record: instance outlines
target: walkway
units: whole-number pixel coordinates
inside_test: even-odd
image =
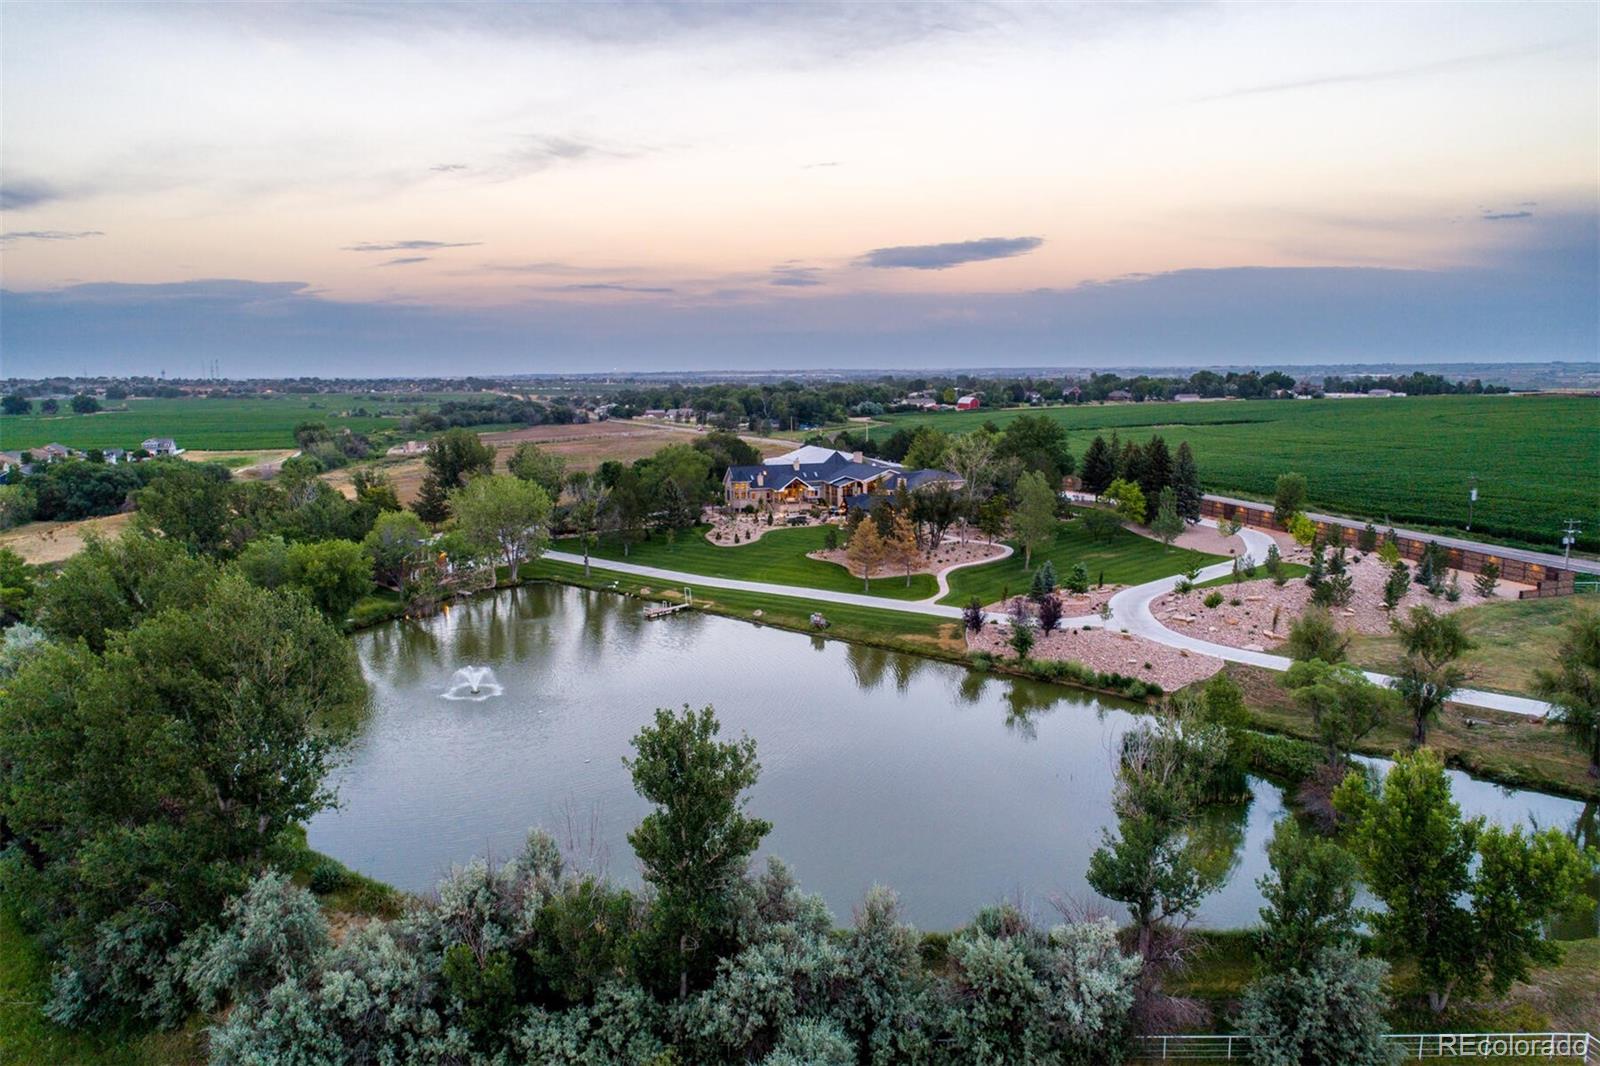
[[[1063,627],[1102,626],[1124,629],[1133,634],[1167,645],[1218,658],[1280,672],[1287,670],[1293,661],[1287,657],[1217,644],[1172,631],[1157,621],[1149,607],[1154,599],[1172,590],[1181,577],[1176,574],[1122,590],[1111,598],[1112,620],[1104,623],[1097,614],[1063,619]],[[804,587],[686,573],[613,560],[591,560],[594,569],[651,578],[676,586],[701,586],[952,619],[962,618],[962,607],[925,600],[915,601],[895,600],[869,594],[831,592]],[[1551,706],[1539,700],[1471,689],[1458,689],[1450,698],[1451,703],[1536,717],[1547,714]],[[1239,532],[1247,554],[1264,560],[1272,539],[1257,529],[1246,527]],[[1198,573],[1201,582],[1232,573],[1232,560],[1205,567]],[[583,556],[549,550],[542,558],[582,566]],[[1365,672],[1374,683],[1386,684],[1392,679],[1376,672]],[[948,595],[946,576],[951,567],[937,575],[942,595]],[[1202,520],[1202,524],[1215,527],[1214,520]]]
[[[991,546],[998,546],[1004,550],[1000,555],[978,560],[953,564],[934,573],[938,589],[934,595],[918,602],[925,604],[935,604],[950,594],[947,575],[958,569],[992,563],[1008,558],[1014,554],[1014,549],[1009,544],[978,541],[974,543],[986,543]]]

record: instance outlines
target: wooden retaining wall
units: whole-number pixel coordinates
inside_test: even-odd
[[[1573,594],[1575,573],[1561,568],[1496,554],[1492,551],[1471,550],[1441,545],[1448,554],[1450,567],[1471,574],[1477,574],[1486,561],[1497,562],[1502,580],[1535,586],[1521,593],[1521,598],[1537,598]],[[1270,505],[1233,503],[1203,497],[1201,507],[1203,517],[1238,521],[1245,525],[1285,532],[1285,526],[1278,522]],[[1353,521],[1315,521],[1320,540],[1331,545],[1342,543],[1354,547],[1365,524]],[[1398,545],[1403,558],[1414,561],[1419,559],[1430,538],[1398,534]],[[1378,526],[1380,537],[1386,530]]]

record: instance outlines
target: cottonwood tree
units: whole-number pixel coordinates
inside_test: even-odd
[[[652,725],[644,727],[632,740],[635,756],[624,760],[637,792],[656,807],[627,837],[642,865],[643,877],[658,893],[651,917],[658,937],[672,959],[678,998],[687,997],[692,977],[702,978],[715,958],[716,937],[728,928],[735,891],[752,855],[771,828],[770,822],[747,815],[745,793],[760,775],[755,742],[746,736],[733,743],[719,741],[720,726],[710,705],[696,712],[686,705],[681,715],[659,708]]]
[[[1032,553],[1053,543],[1058,524],[1056,516],[1056,494],[1044,476],[1035,471],[1028,471],[1018,482],[1016,489],[1016,506],[1011,522],[1024,550],[1024,566],[1031,567]]]
[[[1265,903],[1259,912],[1262,924],[1258,938],[1257,959],[1266,972],[1279,972],[1306,967],[1321,951],[1354,941],[1360,918],[1355,907],[1359,866],[1354,856],[1340,844],[1303,829],[1293,817],[1280,819],[1266,848],[1271,870],[1256,881]]]
[[[1354,746],[1398,712],[1398,700],[1394,692],[1368,680],[1360,670],[1346,663],[1333,664],[1315,658],[1295,662],[1285,674],[1282,683],[1293,695],[1296,704],[1309,713],[1330,765],[1341,763]]]
[[[1592,777],[1600,777],[1600,613],[1584,610],[1569,622],[1558,650],[1555,669],[1539,669],[1535,675],[1535,692],[1553,705],[1549,716],[1561,725],[1586,753],[1589,761],[1588,773]]]
[[[993,435],[981,430],[971,432],[951,439],[946,457],[950,470],[962,478],[962,513],[969,521],[975,517],[977,502],[987,491],[992,481],[995,452]],[[961,542],[965,543],[967,522],[963,521]]]
[[[226,898],[242,890],[251,877],[285,856],[285,831],[323,809],[333,798],[325,782],[365,694],[353,646],[313,609],[295,597],[253,587],[238,574],[223,574],[191,600],[144,616],[131,629],[111,633],[101,655],[84,644],[54,644],[31,658],[9,682],[0,709],[0,766],[6,767],[0,815],[37,862],[5,864],[6,893],[59,952],[52,1016],[75,1025],[123,1007],[170,1023],[188,1011],[181,985],[170,971],[173,950],[184,935],[214,918]]]
[[[1547,922],[1578,904],[1597,857],[1583,852],[1557,828],[1528,833],[1520,826],[1508,831],[1477,818],[1463,821],[1439,757],[1427,748],[1398,756],[1378,788],[1360,771],[1353,771],[1334,793],[1334,805],[1349,822],[1348,844],[1361,866],[1365,883],[1384,908],[1364,915],[1386,957],[1413,960],[1432,1012],[1442,1014],[1454,994],[1471,995],[1486,984],[1498,995],[1529,975],[1533,967],[1557,961],[1560,951],[1544,937]]]
[[[373,562],[374,579],[379,585],[403,593],[417,568],[422,564],[428,538],[428,532],[419,517],[412,512],[394,511],[380,514],[363,542],[363,546]]]
[[[1304,475],[1292,472],[1280,475],[1276,478],[1274,497],[1274,516],[1279,523],[1287,525],[1291,517],[1304,511],[1308,500],[1308,483]]]
[[[566,481],[566,460],[561,456],[548,452],[531,442],[523,442],[517,446],[507,464],[508,473],[520,479],[539,485],[553,503],[559,501]]]
[[[518,581],[521,562],[542,553],[549,539],[551,502],[544,489],[535,483],[505,476],[488,476],[474,479],[451,496],[451,507],[456,516],[457,528],[466,539],[485,553],[497,556],[510,570],[510,580],[514,584]]]
[[[590,576],[590,554],[597,543],[611,489],[597,473],[576,472],[567,477],[567,491],[573,502],[568,512],[569,521],[577,532],[583,549],[584,577]]]
[[[1391,685],[1399,694],[1412,715],[1414,723],[1413,743],[1420,746],[1426,742],[1428,725],[1466,676],[1454,661],[1473,646],[1454,617],[1437,614],[1425,606],[1416,606],[1410,611],[1407,618],[1391,620],[1391,626],[1399,637],[1405,654]]]

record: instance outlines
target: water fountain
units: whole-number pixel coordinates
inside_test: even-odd
[[[482,701],[503,694],[504,688],[496,679],[492,669],[484,666],[469,666],[455,670],[450,687],[442,694],[443,698],[451,700]]]

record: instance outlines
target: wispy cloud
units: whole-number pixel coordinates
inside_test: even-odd
[[[371,252],[420,251],[479,246],[483,242],[447,242],[428,240],[401,240],[385,242],[362,242],[349,246],[345,246],[342,250],[366,253]]]
[[[435,172],[450,172],[467,170],[470,168],[466,164],[460,163],[443,163],[433,165],[429,169]]]
[[[1479,53],[1410,66],[1374,71],[1340,73],[1247,87],[1197,98],[1195,102],[1210,102],[1248,96],[1333,86],[1391,81],[1451,72],[1540,54],[1569,47],[1568,42],[1554,42],[1521,48]]]
[[[412,257],[403,257],[391,259],[377,265],[385,267],[408,265],[425,262],[429,261],[430,257],[424,256],[416,256]]]
[[[838,167],[842,164],[838,161],[824,161],[801,165],[801,169],[812,169]]]
[[[969,241],[922,245],[899,246],[874,249],[855,259],[856,265],[873,268],[904,268],[924,270],[941,270],[967,263],[1013,257],[1033,251],[1044,243],[1040,237],[991,237]]]
[[[17,231],[0,234],[0,242],[7,243],[18,240],[67,241],[103,236],[104,232],[96,230],[74,231],[46,230]]]
[[[611,291],[644,294],[664,294],[676,291],[669,287],[645,286],[622,283],[577,283],[558,287],[558,291],[578,292],[583,291]]]
[[[20,210],[40,205],[65,198],[67,191],[43,182],[21,180],[6,182],[0,185],[0,210]]]
[[[1518,210],[1498,210],[1486,207],[1482,209],[1480,219],[1486,221],[1497,221],[1516,220],[1533,218],[1535,213],[1532,209],[1537,203],[1530,200],[1517,204]]]
[[[780,264],[772,269],[772,275],[767,284],[788,287],[812,287],[822,285],[822,281],[818,276],[821,272],[820,268],[790,264]]]

